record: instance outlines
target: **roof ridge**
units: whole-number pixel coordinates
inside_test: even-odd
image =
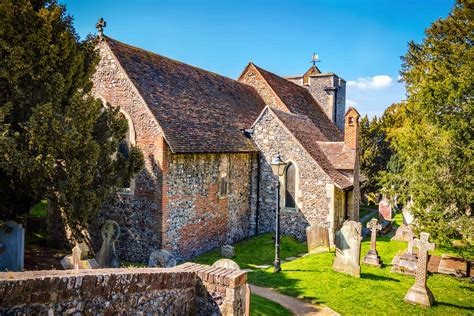
[[[135,46],[128,44],[110,37],[104,35],[104,38],[109,41],[117,42],[122,45],[126,46],[130,48],[142,51],[146,53],[151,54],[164,59],[168,60],[177,64],[183,65],[187,67],[193,68],[195,70],[204,72],[208,74],[223,78],[224,79],[232,81],[233,83],[237,83],[241,85],[248,86],[236,80],[218,73],[183,62],[160,54],[152,51]]]

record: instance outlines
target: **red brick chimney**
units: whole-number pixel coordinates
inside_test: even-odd
[[[345,117],[345,123],[344,140],[345,146],[346,146],[352,149],[357,149],[359,142],[359,120],[360,116],[358,112],[351,106],[346,112]]]

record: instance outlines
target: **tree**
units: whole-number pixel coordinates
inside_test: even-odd
[[[405,202],[412,197],[414,215],[420,230],[429,231],[436,241],[447,244],[452,237],[461,237],[468,243],[473,243],[473,221],[472,212],[474,192],[473,187],[474,172],[473,141],[474,108],[473,103],[474,57],[473,43],[474,25],[474,3],[460,0],[456,4],[447,18],[435,21],[425,32],[425,37],[422,43],[409,42],[407,54],[403,57],[402,79],[405,83],[408,97],[399,114],[401,124],[390,129],[389,137],[397,158],[396,168],[385,175],[384,187],[389,190],[396,191]]]
[[[90,93],[92,85],[91,78],[99,58],[95,50],[95,38],[89,37],[81,42],[74,30],[71,17],[65,14],[65,7],[52,0],[3,0],[0,5],[0,213],[0,219],[14,218],[28,212],[31,206],[44,197],[64,212],[67,223],[75,232],[92,220],[105,198],[118,187],[143,168],[143,157],[138,148],[132,148],[127,158],[117,152],[118,145],[124,139],[127,128],[126,120],[121,117],[118,109],[103,105],[100,101],[93,98]]]
[[[364,195],[372,196],[377,194],[380,188],[379,181],[380,175],[382,171],[386,170],[388,161],[389,161],[392,154],[386,134],[384,121],[386,117],[386,113],[380,118],[376,117],[376,116],[369,120],[368,115],[362,118],[360,126],[360,163],[361,173],[368,179],[362,184],[361,191]]]

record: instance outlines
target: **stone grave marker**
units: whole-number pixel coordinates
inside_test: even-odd
[[[172,254],[172,253],[166,250],[155,250],[150,253],[150,255],[148,263],[148,267],[155,268],[155,267],[172,268],[176,266],[177,262],[175,258]]]
[[[306,228],[307,241],[308,249],[308,253],[318,253],[326,251],[329,251],[329,233],[327,228],[319,225],[317,223]]]
[[[229,245],[223,245],[221,248],[221,256],[227,258],[233,258],[235,255],[235,251],[233,246]]]
[[[100,267],[118,268],[120,265],[118,256],[115,249],[115,244],[120,234],[120,228],[117,222],[111,220],[107,220],[103,225],[101,231],[103,241],[99,252],[97,256],[97,260]]]
[[[213,263],[212,266],[215,267],[225,268],[229,269],[240,270],[240,266],[234,261],[226,258],[224,259],[220,259]]]
[[[408,242],[408,247],[406,252],[401,253],[397,254],[392,261],[393,266],[391,270],[392,272],[396,272],[408,275],[415,275],[417,266],[417,257],[413,250],[413,241],[414,235],[411,229],[406,232],[406,238]]]
[[[333,263],[333,270],[343,273],[349,274],[360,278],[360,252],[361,232],[362,228],[361,223],[350,220],[349,221],[345,221],[341,229],[337,231],[335,239],[336,247],[336,256]]]
[[[392,209],[391,205],[389,201],[386,197],[383,197],[381,201],[379,203],[379,217],[382,219],[387,220],[391,220],[392,218]]]
[[[72,250],[72,254],[66,256],[61,259],[61,264],[64,269],[96,269],[100,267],[95,259],[89,259],[88,257],[89,247],[84,243],[78,243]]]
[[[367,228],[371,230],[371,245],[370,249],[366,255],[364,256],[363,263],[374,266],[381,267],[382,263],[376,249],[376,241],[377,231],[382,229],[382,225],[379,224],[377,219],[373,218],[368,224],[367,222]]]
[[[25,230],[22,225],[12,221],[6,221],[4,228],[0,228],[0,271],[22,271],[24,267],[24,257],[25,235]]]
[[[429,289],[426,284],[427,277],[428,257],[428,251],[435,249],[435,244],[429,242],[430,233],[421,232],[420,239],[414,239],[413,245],[418,248],[418,258],[415,279],[415,284],[410,288],[405,297],[404,300],[409,303],[421,305],[431,307],[435,301],[434,297]]]
[[[403,223],[405,225],[410,225],[413,223],[414,219],[414,217],[411,211],[412,206],[413,204],[413,200],[409,199],[411,200],[405,206],[402,211]]]

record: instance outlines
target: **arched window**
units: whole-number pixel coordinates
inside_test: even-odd
[[[286,169],[285,174],[285,208],[296,208],[296,169],[294,164],[293,163],[289,163]]]
[[[128,159],[131,146],[135,144],[135,133],[132,120],[128,114],[122,111],[120,111],[121,118],[125,119],[127,123],[127,132],[124,139],[120,142],[117,151],[120,155],[126,159]],[[122,190],[121,188],[122,193],[133,194],[134,190],[135,183],[134,179],[126,180],[122,185]]]

